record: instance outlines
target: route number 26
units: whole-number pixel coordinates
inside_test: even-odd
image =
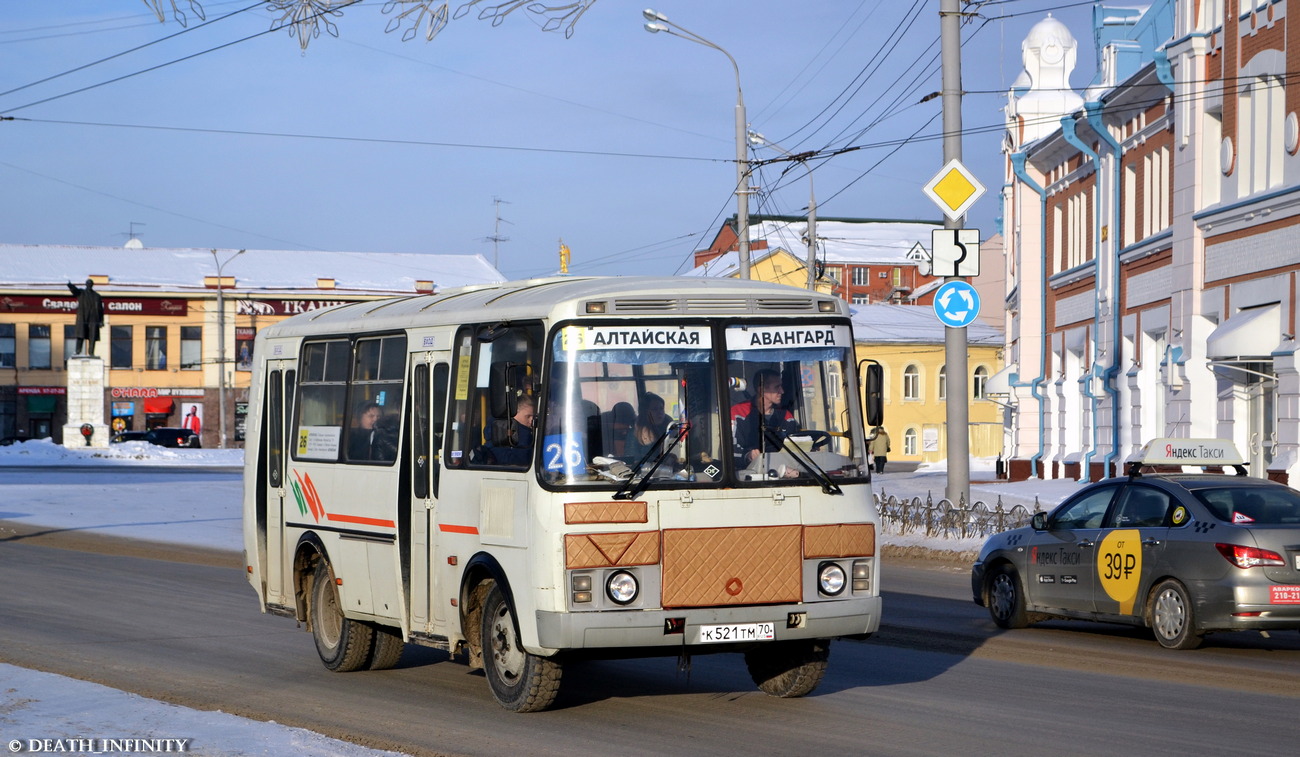
[[[584,469],[585,460],[582,437],[567,435],[563,436],[546,436],[543,451],[544,468],[549,471],[563,471],[567,473],[580,472]]]

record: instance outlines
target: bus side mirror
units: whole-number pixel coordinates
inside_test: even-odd
[[[864,360],[859,363],[860,382],[864,390],[865,405],[864,409],[866,426],[873,428],[883,424],[883,367],[878,363],[871,360]]]

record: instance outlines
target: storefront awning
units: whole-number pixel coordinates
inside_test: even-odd
[[[147,398],[143,399],[144,407],[145,414],[159,414],[168,415],[173,412],[174,404],[173,398],[160,397],[158,398]]]
[[[56,410],[58,397],[45,395],[28,395],[26,398],[26,409],[29,414],[53,414]]]
[[[1273,352],[1281,345],[1281,309],[1279,303],[1271,305],[1243,310],[1227,319],[1212,332],[1207,343],[1207,358],[1214,362],[1256,362],[1271,361]]]

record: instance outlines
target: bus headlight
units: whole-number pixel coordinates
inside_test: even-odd
[[[829,596],[836,596],[842,592],[846,583],[846,574],[842,567],[833,562],[824,562],[818,566],[818,579],[819,589],[822,594]]]
[[[634,575],[626,571],[619,571],[612,574],[606,582],[606,588],[607,596],[615,603],[619,605],[626,605],[635,600],[639,592],[638,583]]]

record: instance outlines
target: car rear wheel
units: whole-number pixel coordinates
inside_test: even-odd
[[[1011,565],[1005,563],[996,567],[987,580],[987,603],[991,618],[998,627],[1005,629],[1025,628],[1030,622],[1025,607],[1024,597],[1017,571]]]
[[[1194,609],[1186,590],[1181,583],[1172,579],[1167,579],[1159,584],[1152,593],[1148,607],[1148,621],[1158,642],[1165,648],[1183,650],[1197,648],[1203,640],[1203,633],[1196,628]]]

